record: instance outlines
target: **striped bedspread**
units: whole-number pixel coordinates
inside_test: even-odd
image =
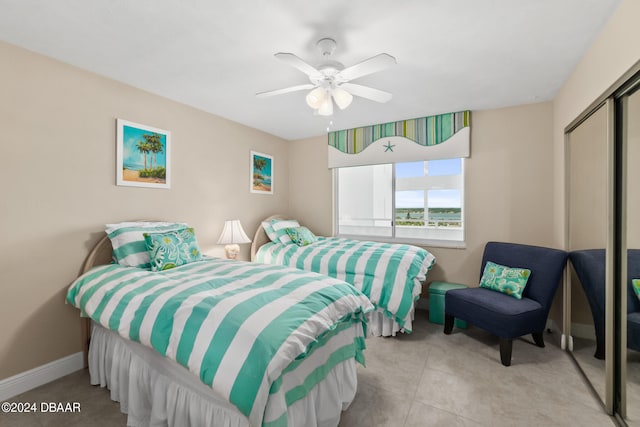
[[[260,247],[256,254],[255,261],[260,263],[284,265],[318,273],[342,280],[352,284],[368,296],[377,309],[381,310],[389,317],[394,320],[407,332],[411,332],[411,320],[415,302],[419,297],[421,290],[421,283],[435,262],[435,257],[424,249],[414,246],[335,238],[318,237],[318,240],[306,246],[270,242]]]
[[[123,337],[149,346],[185,367],[212,388],[212,392],[232,403],[249,418],[251,425],[286,425],[286,408],[322,380],[321,372],[326,372],[342,361],[353,358],[363,363],[365,313],[374,309],[366,297],[347,283],[308,272],[282,267],[216,259],[208,259],[161,272],[155,272],[113,264],[94,268],[77,279],[68,290],[67,301],[105,327],[118,332]],[[290,390],[284,386],[286,375],[299,360],[321,348],[330,338],[355,325],[362,325],[357,334],[305,378],[302,384],[289,384]]]

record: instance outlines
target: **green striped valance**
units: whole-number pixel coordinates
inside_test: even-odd
[[[328,133],[329,157],[329,167],[353,166],[357,165],[387,163],[402,161],[427,160],[440,158],[465,157],[469,156],[470,124],[470,110],[414,119],[393,122],[345,130],[336,131]],[[448,139],[452,142],[436,148]]]
[[[419,144],[427,146],[439,144],[445,141],[462,128],[469,126],[470,111],[451,113],[407,120],[331,132],[329,134],[329,145],[345,153],[357,154],[365,149],[373,142],[382,138],[393,136],[402,136]]]

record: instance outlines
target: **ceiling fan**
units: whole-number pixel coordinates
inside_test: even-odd
[[[310,83],[269,91],[257,93],[256,97],[261,98],[293,92],[311,89],[306,98],[306,102],[318,115],[329,116],[333,114],[333,101],[341,109],[345,109],[351,104],[354,95],[381,103],[385,103],[392,98],[392,94],[384,91],[350,82],[351,80],[386,69],[396,63],[396,59],[391,55],[384,53],[379,54],[347,68],[341,63],[330,59],[337,45],[334,39],[324,38],[317,41],[317,46],[325,60],[317,67],[312,66],[292,53],[275,53],[275,57],[296,68],[304,73],[309,77]]]

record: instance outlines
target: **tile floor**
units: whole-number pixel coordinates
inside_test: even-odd
[[[498,339],[479,329],[455,330],[451,336],[443,335],[442,326],[428,323],[427,312],[417,311],[414,333],[393,338],[379,338],[367,341],[367,368],[359,369],[359,391],[349,410],[343,414],[340,427],[371,426],[539,426],[614,426],[613,419],[606,415],[569,355],[557,346],[555,337],[545,333],[546,348],[536,347],[530,337],[515,341],[513,346],[512,367],[503,367],[500,362]]]
[[[553,336],[545,336],[547,345],[543,350],[525,339],[514,342],[512,366],[507,368],[500,364],[497,339],[478,329],[456,330],[449,336],[443,335],[442,326],[429,323],[427,312],[418,310],[413,334],[391,338],[374,338],[367,340],[367,368],[359,368],[359,391],[349,409],[343,415],[339,427],[382,426],[404,427],[453,426],[563,426],[614,426],[612,419],[606,415],[570,357],[557,346]],[[76,401],[81,403],[81,414],[0,414],[0,426],[66,426],[126,426],[126,416],[120,413],[118,404],[111,401],[107,390],[89,385],[88,373],[85,369],[11,399],[16,402]]]

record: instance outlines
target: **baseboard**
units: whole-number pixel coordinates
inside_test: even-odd
[[[595,328],[593,324],[571,323],[571,336],[575,337],[587,339],[595,341],[596,339]]]
[[[65,357],[5,379],[0,381],[0,401],[4,401],[25,392],[60,378],[83,368],[83,353],[79,352]]]

